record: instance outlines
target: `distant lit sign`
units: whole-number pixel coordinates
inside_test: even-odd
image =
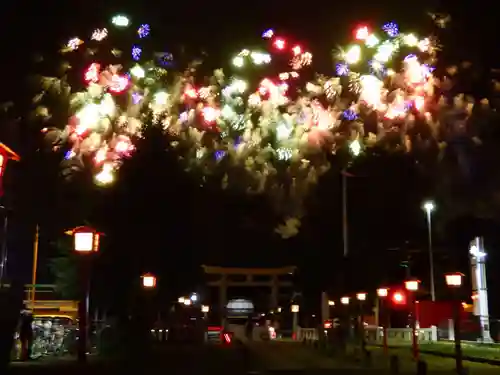
[[[227,313],[230,316],[235,316],[248,315],[253,313],[254,311],[254,306],[252,302],[248,300],[242,299],[235,299],[230,301],[229,301],[226,307]]]

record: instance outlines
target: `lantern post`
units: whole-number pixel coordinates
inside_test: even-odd
[[[297,304],[292,304],[290,308],[293,315],[293,321],[292,326],[293,333],[293,337],[296,341],[298,338],[297,336],[298,332],[298,316],[300,308],[301,307]]]
[[[7,238],[8,226],[8,208],[3,204],[0,208],[4,210],[3,211],[4,215],[2,239],[0,259],[0,288],[3,286],[5,277],[6,277],[8,256]],[[0,198],[2,198],[4,194],[3,187],[3,180],[6,168],[9,160],[20,161],[20,156],[3,143],[0,142]]]
[[[417,307],[416,292],[418,291],[420,282],[419,280],[409,280],[405,282],[405,287],[411,296],[412,310],[411,329],[412,327],[412,347],[413,357],[415,361],[419,361],[419,348],[417,326]]]
[[[383,316],[382,326],[383,342],[383,346],[384,354],[387,355],[388,353],[388,344],[387,331],[389,320],[389,316],[386,305],[385,305],[388,294],[388,288],[378,288],[377,291],[377,331],[381,320],[380,317]]]
[[[79,332],[77,352],[78,354],[78,361],[82,362],[86,362],[86,356],[88,347],[89,319],[89,304],[90,282],[91,275],[90,273],[91,259],[92,254],[99,251],[100,234],[93,228],[86,226],[81,226],[65,232],[73,237],[73,249],[80,256],[79,261],[80,285],[81,289],[80,294],[80,299],[78,309],[78,314],[79,318],[78,325]]]
[[[453,295],[453,310],[454,318],[453,316],[454,332],[454,342],[455,354],[456,368],[457,374],[461,375],[464,369],[463,366],[463,360],[461,344],[461,326],[460,322],[461,316],[461,302],[458,293],[463,283],[464,274],[456,272],[454,273],[450,273],[445,275],[445,280],[447,285],[450,289]]]

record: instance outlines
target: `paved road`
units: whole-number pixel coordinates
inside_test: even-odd
[[[9,374],[20,375],[96,375],[104,374],[111,375],[161,373],[200,375],[210,374],[225,375],[242,375],[247,373],[246,369],[247,363],[243,348],[237,345],[231,347],[218,345],[162,345],[153,349],[141,361],[132,358],[128,361],[117,362],[107,361],[96,358],[90,359],[88,364],[84,366],[78,364],[71,359],[38,361],[31,363],[17,363],[12,365]]]

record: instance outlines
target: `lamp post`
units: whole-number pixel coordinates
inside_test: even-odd
[[[359,302],[359,307],[360,311],[359,318],[359,327],[358,331],[360,336],[361,346],[361,347],[364,352],[366,345],[364,327],[364,302],[366,301],[367,293],[361,292],[356,294],[356,297]]]
[[[201,308],[201,310],[204,316],[204,319],[207,320],[209,311],[210,311],[210,307],[207,305],[202,305]]]
[[[381,314],[384,318],[382,323],[383,345],[384,354],[388,355],[388,344],[387,331],[389,318],[388,314],[386,310],[385,301],[388,295],[388,288],[378,288],[377,291],[377,330],[380,324],[380,320]],[[383,314],[380,312],[383,311]]]
[[[293,315],[293,321],[292,325],[293,333],[293,337],[297,340],[298,321],[298,315],[300,308],[298,304],[292,304],[291,307],[291,311]]]
[[[2,239],[0,259],[0,288],[3,287],[4,280],[6,276],[7,269],[8,255],[7,238],[8,226],[8,210],[6,206],[1,206],[3,209],[4,215]],[[3,143],[0,142],[0,198],[4,196],[3,185],[3,179],[7,165],[9,160],[20,161],[20,156]]]
[[[461,316],[461,302],[457,293],[462,284],[462,282],[464,275],[460,273],[450,273],[445,275],[446,284],[451,290],[453,294],[453,311],[454,315],[453,319],[454,327],[454,342],[455,354],[456,368],[457,374],[461,375],[463,372],[463,362],[461,344],[460,320]]]
[[[74,240],[74,251],[82,256],[79,261],[81,289],[80,299],[78,307],[78,313],[79,317],[78,326],[79,332],[77,353],[79,362],[86,362],[86,356],[88,344],[88,327],[90,279],[91,254],[99,251],[99,246],[100,234],[93,228],[85,226],[81,226],[65,232],[67,234],[72,235]]]
[[[416,297],[416,293],[418,290],[420,281],[416,280],[409,280],[405,282],[405,287],[411,296],[412,312],[411,326],[412,330],[412,347],[413,357],[415,361],[418,361],[419,357],[418,332],[417,334],[417,318]]]
[[[185,297],[179,297],[178,299],[178,303],[180,304],[184,304],[185,300]]]
[[[430,276],[430,280],[431,298],[434,303],[436,299],[435,292],[434,267],[433,251],[432,236],[432,226],[431,215],[435,208],[435,203],[431,201],[427,201],[423,204],[423,208],[426,213],[428,234],[428,246],[429,258]]]

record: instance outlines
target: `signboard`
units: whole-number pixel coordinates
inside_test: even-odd
[[[254,310],[254,306],[252,302],[248,300],[244,299],[235,299],[229,301],[226,307],[227,315],[229,317],[242,317],[247,316],[253,314]]]

